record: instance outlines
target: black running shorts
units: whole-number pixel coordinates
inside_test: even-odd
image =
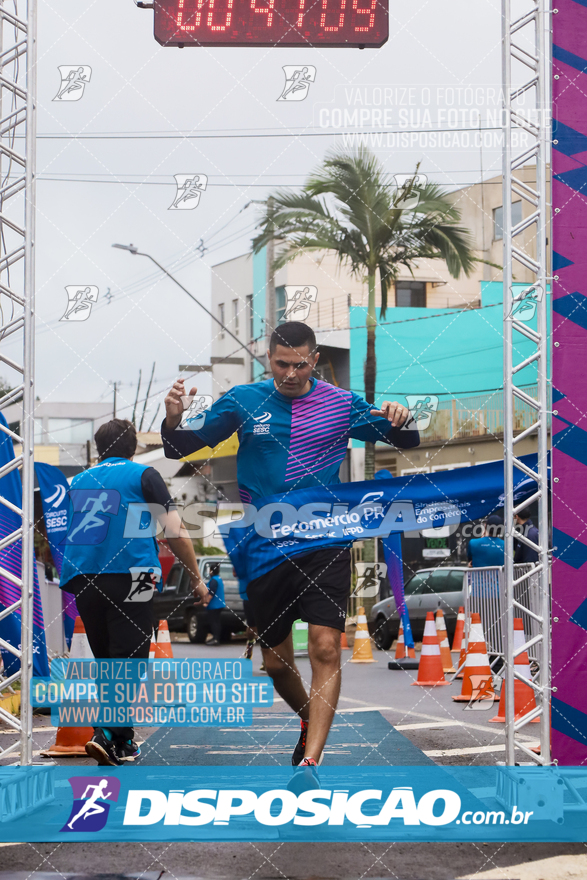
[[[274,569],[248,584],[247,593],[255,618],[259,640],[262,646],[271,648],[281,644],[289,635],[294,621],[299,619],[312,624],[321,625],[344,631],[347,605],[351,583],[350,551],[346,548],[330,548],[287,559]]]

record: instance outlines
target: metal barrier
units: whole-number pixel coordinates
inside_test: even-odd
[[[464,588],[465,598],[465,638],[467,642],[471,615],[474,611],[480,615],[488,653],[492,657],[492,666],[496,665],[497,658],[505,659],[505,608],[504,571],[503,567],[486,567],[472,568],[466,572]],[[538,573],[514,585],[514,617],[523,617],[526,640],[532,642],[540,633],[540,611],[542,599],[540,592],[540,578]],[[534,568],[533,564],[516,564],[514,568],[514,578],[516,582]],[[534,642],[528,650],[530,661],[538,662],[538,643]]]

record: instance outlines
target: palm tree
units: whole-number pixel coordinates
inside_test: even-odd
[[[422,259],[443,259],[453,277],[458,277],[462,271],[468,276],[475,264],[470,233],[460,226],[460,212],[437,185],[415,186],[415,176],[399,191],[376,157],[362,147],[351,153],[332,151],[309,177],[300,193],[278,191],[267,200],[265,213],[259,224],[260,231],[253,241],[253,252],[257,253],[271,241],[280,243],[273,268],[277,270],[306,252],[335,252],[339,263],[348,268],[353,276],[368,283],[367,348],[364,370],[365,396],[368,403],[374,404],[376,375],[375,334],[377,325],[376,306],[376,279],[379,272],[381,295],[380,317],[385,318],[390,286],[397,279],[401,265],[412,272],[414,265]],[[365,444],[365,479],[372,479],[374,472],[374,444]]]

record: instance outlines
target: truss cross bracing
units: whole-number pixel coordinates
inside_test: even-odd
[[[548,337],[547,314],[547,223],[548,212],[547,173],[551,134],[550,127],[549,72],[550,23],[547,0],[502,0],[502,78],[504,109],[503,130],[503,283],[504,315],[504,481],[505,553],[506,763],[513,766],[516,748],[537,763],[550,764],[550,605],[548,538],[548,476],[547,472],[549,399],[547,380],[547,355]],[[538,507],[538,545],[523,533],[515,538],[537,551],[538,564],[520,576],[514,576],[514,552],[513,517],[535,502]],[[537,658],[531,683],[536,697],[536,709],[516,719],[514,707],[514,679],[520,677],[514,665],[514,655],[534,647]],[[523,617],[526,635],[530,630],[527,610],[514,599],[523,584],[537,592],[539,612],[533,616],[534,639],[527,639],[524,648],[514,650],[514,617]],[[537,435],[538,455],[537,475],[528,469],[516,454],[518,441],[531,434]],[[517,505],[513,497],[514,468],[537,480],[537,492]],[[515,384],[518,374],[528,365],[536,365],[539,397],[532,399]],[[538,716],[540,720],[540,755],[536,754],[519,740],[517,733]],[[514,405],[516,398],[531,407],[535,413],[533,426],[515,435]],[[514,198],[523,202],[522,219],[513,226],[510,206]],[[517,170],[534,161],[536,170],[535,183],[523,179]],[[522,360],[516,353],[516,344],[523,337],[531,344],[531,354]],[[513,286],[516,279],[529,274],[532,280],[521,289]],[[535,310],[536,320],[523,320]]]
[[[0,399],[0,410],[22,399],[22,414],[20,436],[0,425],[0,429],[22,448],[22,452],[0,470],[1,477],[20,468],[23,488],[21,509],[0,496],[0,517],[9,510],[22,522],[1,543],[2,550],[20,542],[22,550],[21,576],[0,566],[0,573],[20,596],[0,612],[0,620],[12,615],[18,619],[21,632],[20,645],[14,646],[0,638],[1,647],[20,659],[20,670],[0,680],[0,692],[21,681],[21,710],[19,719],[0,708],[0,719],[21,732],[20,740],[0,752],[0,758],[20,749],[20,764],[32,764],[32,710],[29,696],[33,652],[32,633],[33,579],[34,551],[33,543],[34,437],[34,257],[33,253],[35,194],[34,168],[35,146],[35,64],[36,0],[10,0],[0,0],[0,342],[4,351],[10,347],[11,357],[0,351],[0,366],[13,390]]]

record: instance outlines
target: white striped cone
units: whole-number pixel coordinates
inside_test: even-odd
[[[514,679],[514,696],[515,720],[517,720],[536,708],[535,694],[533,688],[518,679]],[[531,682],[531,676],[528,652],[524,651],[515,657],[514,662],[515,671]],[[514,653],[522,647],[525,642],[525,636],[522,618],[514,618]],[[504,679],[500,696],[500,701],[497,715],[488,721],[496,723],[505,723],[506,684]],[[537,723],[541,720],[538,718],[532,719],[532,723]]]
[[[483,699],[497,699],[493,688],[491,672],[480,615],[473,612],[471,621],[461,695],[451,697],[456,702],[469,702],[482,685]]]
[[[458,611],[456,624],[451,651],[456,652],[460,652],[462,648],[464,638],[465,620],[464,607],[460,606]]]
[[[90,727],[61,727],[57,729],[55,744],[40,752],[42,757],[88,757],[84,746],[94,734],[94,729]],[[94,659],[81,617],[77,616],[75,620],[70,652],[70,659]]]
[[[173,658],[173,653],[167,620],[160,620],[159,624],[155,656],[158,658]]]
[[[439,641],[442,664],[444,673],[452,673],[456,672],[452,660],[444,615],[442,610],[438,608],[436,615],[436,627]]]
[[[400,621],[400,625],[398,637],[396,645],[395,660],[404,659],[405,657],[405,647],[403,625]]]
[[[353,649],[353,654],[350,662],[359,663],[366,663],[375,662],[373,656],[368,628],[366,615],[363,606],[358,608],[357,619],[357,626]]]
[[[77,616],[75,620],[69,656],[76,659],[93,659],[94,656],[91,650],[85,629],[81,617]]]
[[[440,648],[433,613],[429,611],[427,614],[420,658],[417,681],[411,683],[414,685],[423,686],[434,686],[447,685],[450,683],[445,681],[440,652]]]

